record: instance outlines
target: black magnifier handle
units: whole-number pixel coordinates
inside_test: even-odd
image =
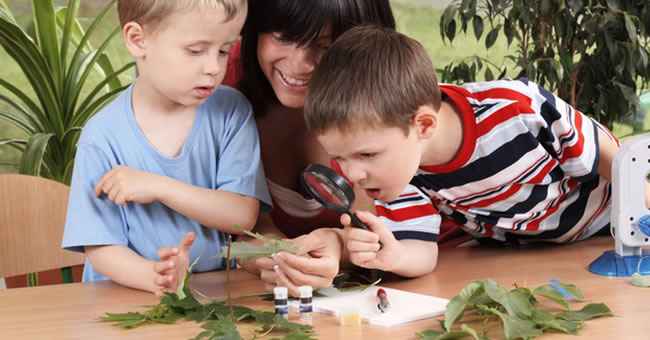
[[[350,217],[353,225],[354,225],[359,228],[366,230],[366,231],[370,231],[370,229],[350,210],[348,210],[347,213]]]
[[[371,231],[370,230],[350,209],[346,212],[350,217],[353,225],[359,228],[363,229],[367,231]],[[383,249],[383,244],[380,242],[378,242],[379,246],[379,250]]]

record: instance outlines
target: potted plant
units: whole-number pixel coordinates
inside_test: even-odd
[[[22,152],[18,166],[18,173],[40,176],[68,184],[70,183],[77,141],[84,123],[128,86],[120,81],[119,77],[134,66],[133,61],[115,70],[105,50],[110,42],[122,30],[118,25],[95,49],[90,43],[90,38],[106,14],[116,4],[114,0],[105,6],[85,31],[78,20],[80,0],[70,0],[67,7],[55,8],[52,0],[32,0],[33,22],[33,34],[18,24],[4,0],[0,0],[0,45],[16,62],[24,74],[35,94],[35,100],[8,79],[0,79],[0,101],[9,105],[9,110],[0,110],[0,118],[26,132],[27,138],[0,137],[0,147],[13,147]],[[90,72],[99,72],[103,79],[93,87],[88,82]]]

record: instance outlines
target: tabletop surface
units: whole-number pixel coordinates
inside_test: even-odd
[[[483,246],[441,250],[437,268],[431,274],[415,279],[388,280],[380,284],[390,287],[450,299],[472,280],[493,279],[510,289],[516,285],[534,288],[548,283],[551,278],[576,285],[584,294],[585,302],[571,302],[571,309],[578,309],[587,303],[602,302],[608,305],[616,316],[588,320],[578,335],[585,339],[650,339],[650,289],[633,286],[629,277],[609,277],[593,274],[588,271],[588,265],[605,251],[615,248],[612,237],[598,237],[569,245],[532,245],[512,247],[489,247]],[[160,301],[151,293],[125,288],[110,282],[95,282],[0,290],[0,339],[186,339],[193,338],[201,332],[200,324],[183,320],[171,325],[161,324],[148,324],[129,331],[96,320],[106,312],[120,313],[146,310],[145,305],[155,305]],[[391,327],[372,326],[364,323],[359,326],[340,326],[336,317],[315,313],[314,318],[314,329],[319,339],[420,339],[414,332],[430,328],[439,329],[438,318],[421,320]],[[189,284],[206,295],[219,300],[226,297],[225,271],[195,274]],[[231,275],[231,295],[236,296],[264,291],[261,282],[254,276],[242,270],[232,270]],[[256,298],[247,298],[235,303],[260,310],[273,308],[272,303]],[[552,332],[547,332],[535,339],[575,339],[575,336]],[[561,307],[540,297],[540,308],[559,311]],[[503,339],[503,331],[487,329],[491,338]],[[472,316],[468,314],[469,323],[479,329],[479,319],[471,321]],[[240,329],[240,333],[247,339],[251,336]]]

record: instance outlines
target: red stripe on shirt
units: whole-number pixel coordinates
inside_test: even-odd
[[[568,147],[564,149],[561,157],[560,162],[563,163],[569,158],[578,158],[582,155],[584,147],[584,136],[582,130],[582,122],[583,124],[582,115],[574,109],[574,114],[575,120],[572,126],[576,133],[578,138],[577,142],[572,146]]]
[[[424,205],[411,206],[402,208],[394,209],[389,209],[381,205],[376,205],[377,214],[380,216],[383,216],[391,220],[391,221],[400,222],[425,216],[438,215],[437,210],[430,204],[422,204]]]

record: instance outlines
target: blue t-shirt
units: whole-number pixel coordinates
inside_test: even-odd
[[[190,250],[191,262],[201,256],[194,270],[198,272],[225,268],[225,259],[212,257],[221,252],[221,247],[227,244],[226,233],[203,226],[157,201],[149,204],[130,203],[120,207],[103,194],[98,199],[94,195],[94,187],[101,177],[116,166],[121,165],[169,177],[196,186],[227,191],[260,199],[260,214],[270,209],[271,201],[261,163],[258,137],[250,104],[241,93],[223,85],[197,109],[193,125],[179,156],[171,158],[162,155],[148,141],[136,123],[131,103],[133,85],[90,120],[83,129],[77,147],[65,228],[62,245],[65,249],[82,252],[84,246],[105,245],[120,245],[127,246],[145,258],[158,261],[157,250],[162,247],[175,246],[188,231],[196,231],[197,237]],[[87,260],[82,280],[91,281],[108,279],[94,270]],[[214,206],[215,213],[228,209],[228,206]]]

